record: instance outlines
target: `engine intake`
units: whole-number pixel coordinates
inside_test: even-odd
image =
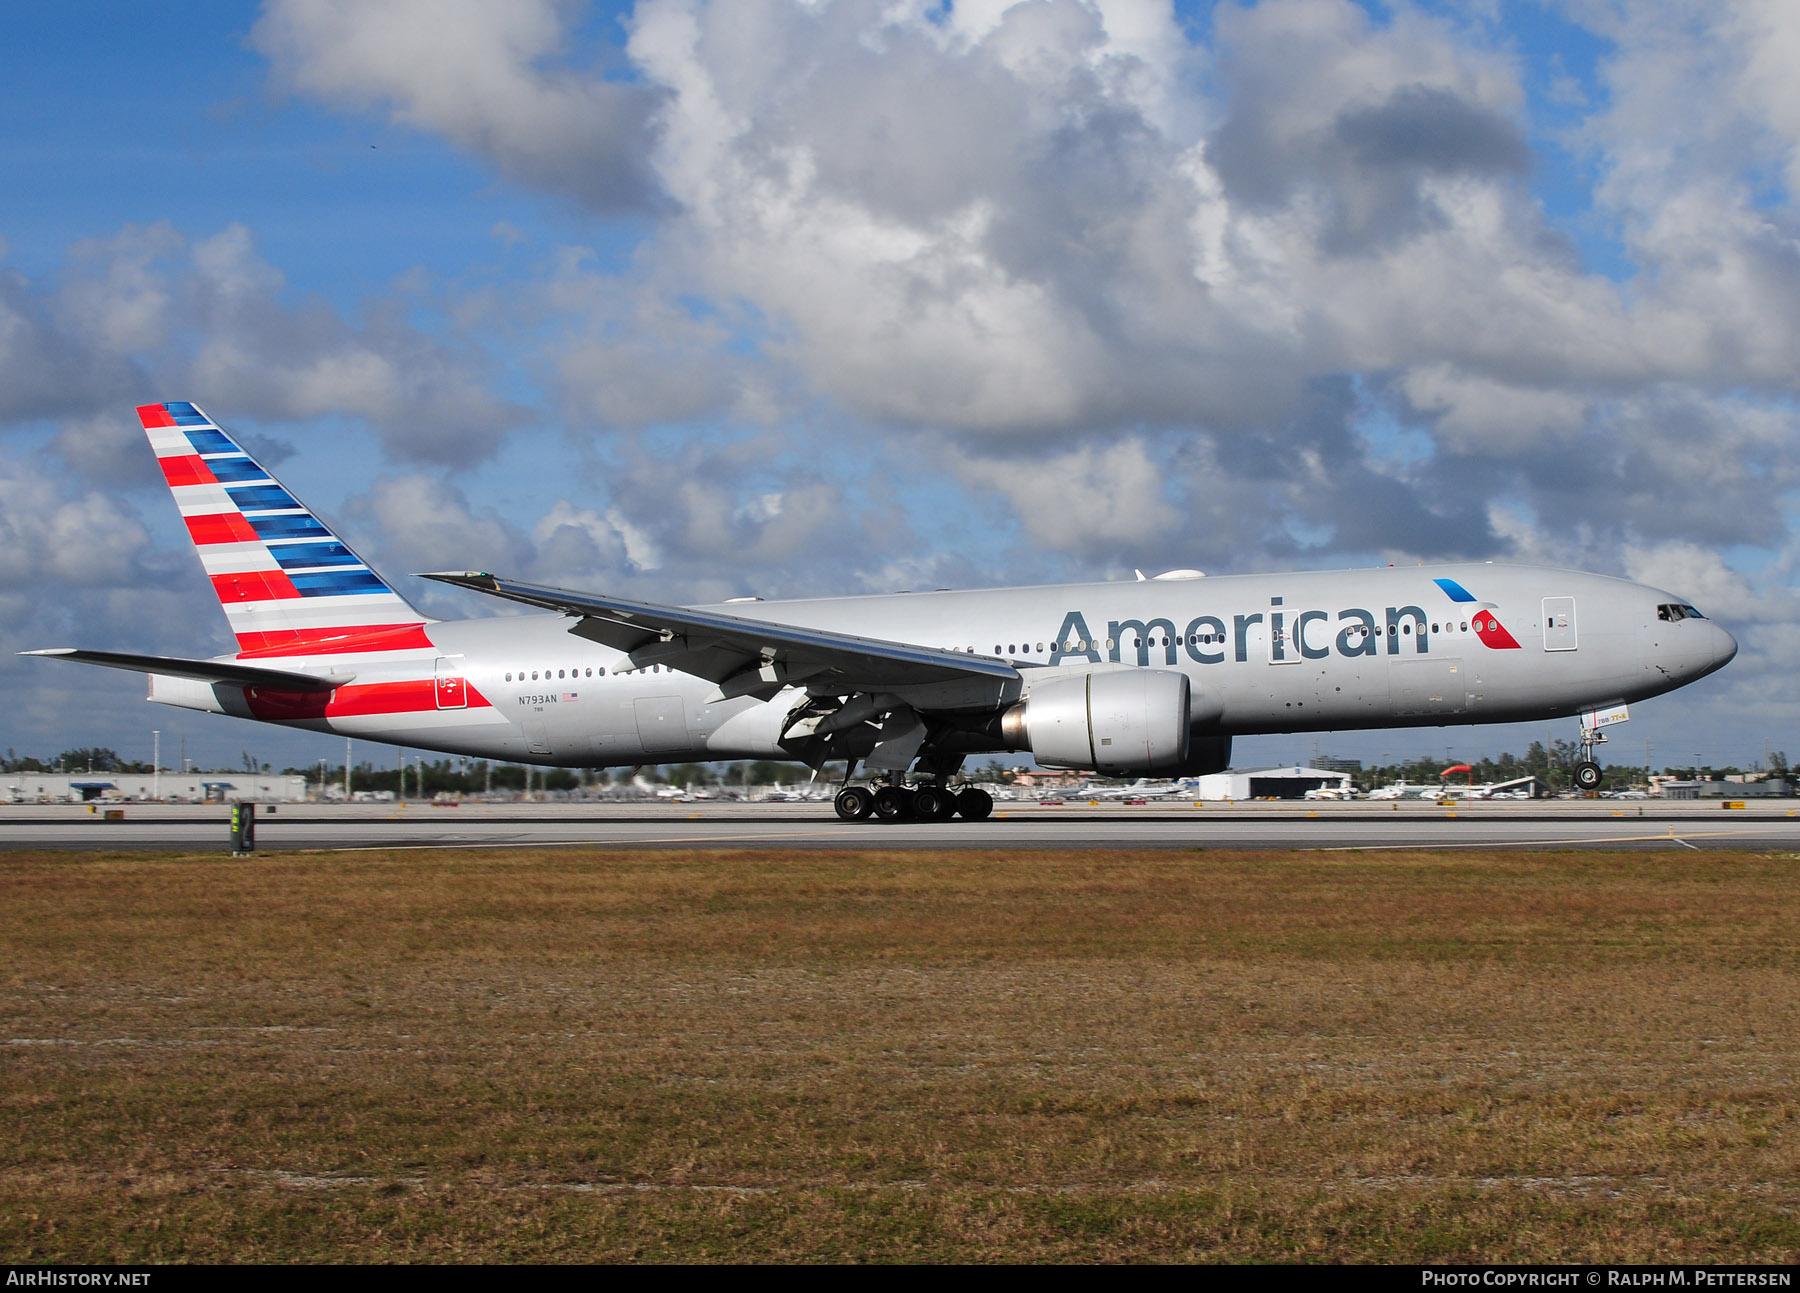
[[[1072,671],[1069,675],[1035,680],[1025,700],[1008,711],[1003,721],[1003,732],[1011,748],[1028,750],[1036,762],[1046,767],[1133,773],[1181,769],[1188,761],[1191,710],[1189,679],[1174,670],[1129,669]]]

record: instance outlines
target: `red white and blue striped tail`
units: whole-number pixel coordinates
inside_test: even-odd
[[[275,656],[430,647],[421,627],[431,620],[417,611],[270,474],[191,402],[140,405],[137,412],[239,646],[240,655]]]

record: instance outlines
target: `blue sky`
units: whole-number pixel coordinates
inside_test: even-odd
[[[0,744],[36,753],[92,743],[135,749],[154,725],[186,734],[193,755],[232,763],[248,743],[274,764],[338,756],[333,742],[150,710],[132,678],[78,678],[10,652],[59,643],[190,653],[224,648],[223,627],[128,415],[144,399],[191,398],[243,433],[388,572],[467,564],[671,601],[1130,576],[1132,567],[1242,571],[1471,557],[1554,562],[1664,583],[1719,614],[1746,645],[1726,675],[1645,709],[1625,739],[1723,764],[1800,744],[1785,638],[1800,618],[1793,587],[1799,259],[1792,196],[1800,113],[1783,74],[1800,22],[1775,2],[1355,4],[1342,0],[1171,6],[1147,0],[925,3],[657,0],[611,5],[272,0],[164,7],[89,3],[0,9],[9,75],[0,90],[0,510],[0,643],[12,708]],[[1521,749],[1539,730],[1324,737],[1342,755]],[[1246,742],[1239,761],[1309,756],[1311,736]],[[438,613],[488,613],[450,592],[419,590]]]

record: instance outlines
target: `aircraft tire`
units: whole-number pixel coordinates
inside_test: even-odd
[[[987,818],[993,811],[993,800],[990,794],[977,788],[969,787],[958,793],[955,800],[956,811],[968,820],[979,820]]]
[[[834,807],[839,818],[846,821],[857,821],[866,820],[873,812],[874,795],[864,786],[851,786],[840,791],[835,798]]]
[[[914,792],[913,809],[916,816],[924,820],[935,821],[948,821],[956,814],[956,798],[948,789],[937,786],[925,786]]]
[[[885,822],[900,821],[913,815],[913,792],[903,787],[890,785],[879,787],[873,793],[873,811],[876,818]]]
[[[1576,764],[1573,771],[1573,780],[1577,789],[1588,792],[1598,789],[1602,781],[1603,775],[1600,765],[1590,760],[1583,760]]]

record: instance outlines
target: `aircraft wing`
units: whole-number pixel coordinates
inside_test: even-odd
[[[570,631],[627,653],[638,668],[658,663],[717,682],[722,696],[756,695],[766,699],[785,685],[825,686],[844,692],[874,692],[939,683],[1017,681],[1019,673],[1011,664],[990,657],[718,613],[534,585],[479,572],[434,572],[421,576],[581,618]]]
[[[64,659],[138,672],[289,692],[330,691],[352,680],[353,674],[323,675],[258,667],[211,660],[198,660],[65,648],[25,651],[18,654]]]

